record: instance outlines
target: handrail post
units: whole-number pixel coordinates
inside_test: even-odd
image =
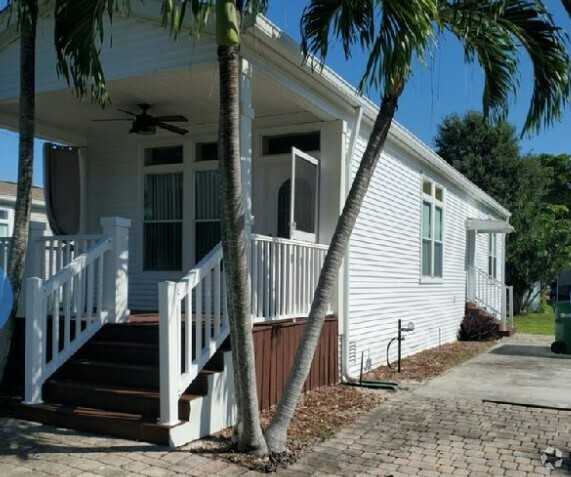
[[[167,425],[174,425],[178,423],[178,382],[180,375],[180,341],[179,337],[180,321],[180,302],[176,293],[177,286],[175,282],[159,282],[159,348],[160,394],[160,424]]]
[[[45,236],[46,227],[46,223],[35,221],[30,221],[26,256],[24,268],[24,279],[35,277],[44,278],[45,270],[43,269],[45,252],[44,243],[41,239]],[[19,299],[17,316],[26,316],[26,307],[27,303],[26,296],[26,287],[22,287],[22,291]]]
[[[105,217],[101,219],[101,225],[105,236],[111,237],[111,250],[105,254],[104,263],[103,305],[109,314],[109,322],[114,323],[125,322],[129,318],[128,299],[128,276],[129,254],[128,238],[131,221],[128,219],[116,217]]]
[[[46,321],[43,306],[43,280],[36,277],[26,279],[26,300],[25,345],[25,404],[37,404],[42,403],[42,397],[43,373],[45,364],[46,342]]]
[[[514,328],[513,327],[513,286],[509,286],[509,313],[510,327]]]

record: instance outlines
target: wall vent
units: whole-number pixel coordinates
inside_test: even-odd
[[[353,366],[356,365],[356,341],[350,341],[349,344],[348,355],[348,359],[349,365]]]

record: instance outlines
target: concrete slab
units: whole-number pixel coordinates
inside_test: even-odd
[[[485,400],[525,405],[550,407],[562,409],[571,409],[571,355],[556,355],[549,350],[553,337],[540,337],[528,335],[516,335],[509,338],[505,338],[488,352],[454,368],[445,374],[417,388],[413,392],[418,395],[431,398],[456,398],[478,400]]]

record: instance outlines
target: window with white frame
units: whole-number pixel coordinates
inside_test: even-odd
[[[488,259],[488,274],[493,277],[497,279],[497,240],[496,233],[490,233],[489,236]]]
[[[180,271],[182,267],[183,202],[183,146],[169,146],[146,149],[144,163],[144,203],[143,232],[143,267],[145,271]]]
[[[422,277],[442,278],[443,274],[443,209],[444,203],[443,198],[444,192],[442,187],[429,180],[424,178],[422,188],[422,242],[421,259]]]
[[[10,235],[9,210],[5,209],[0,209],[0,237],[9,237]]]

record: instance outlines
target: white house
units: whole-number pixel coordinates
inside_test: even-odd
[[[63,425],[175,445],[229,424],[235,419],[229,358],[219,351],[227,336],[222,252],[219,244],[219,209],[216,146],[218,102],[216,48],[211,35],[175,42],[161,26],[160,0],[147,0],[144,6],[135,3],[132,17],[114,19],[112,49],[106,43],[101,53],[113,106],[102,109],[86,101],[79,101],[56,73],[52,35],[53,22],[47,9],[38,26],[36,129],[41,138],[77,147],[85,159],[77,177],[83,193],[78,209],[88,234],[32,239],[37,278],[28,280],[26,310],[27,337],[26,403],[21,415]],[[240,82],[242,178],[249,242],[249,259],[254,332],[270,328],[288,338],[261,338],[257,354],[259,393],[268,393],[267,405],[278,399],[330,239],[377,113],[377,108],[327,67],[319,73],[301,65],[300,47],[262,16],[248,18],[243,44]],[[396,335],[398,318],[416,324],[402,348],[408,354],[454,340],[468,300],[496,315],[504,329],[509,326],[509,288],[503,282],[505,237],[510,231],[509,212],[446,163],[398,123],[394,124],[351,240],[331,308],[330,324],[315,361],[308,387],[356,375],[363,355],[367,369],[385,364],[387,342]],[[17,127],[18,95],[18,33],[12,25],[0,31],[0,127]]]

